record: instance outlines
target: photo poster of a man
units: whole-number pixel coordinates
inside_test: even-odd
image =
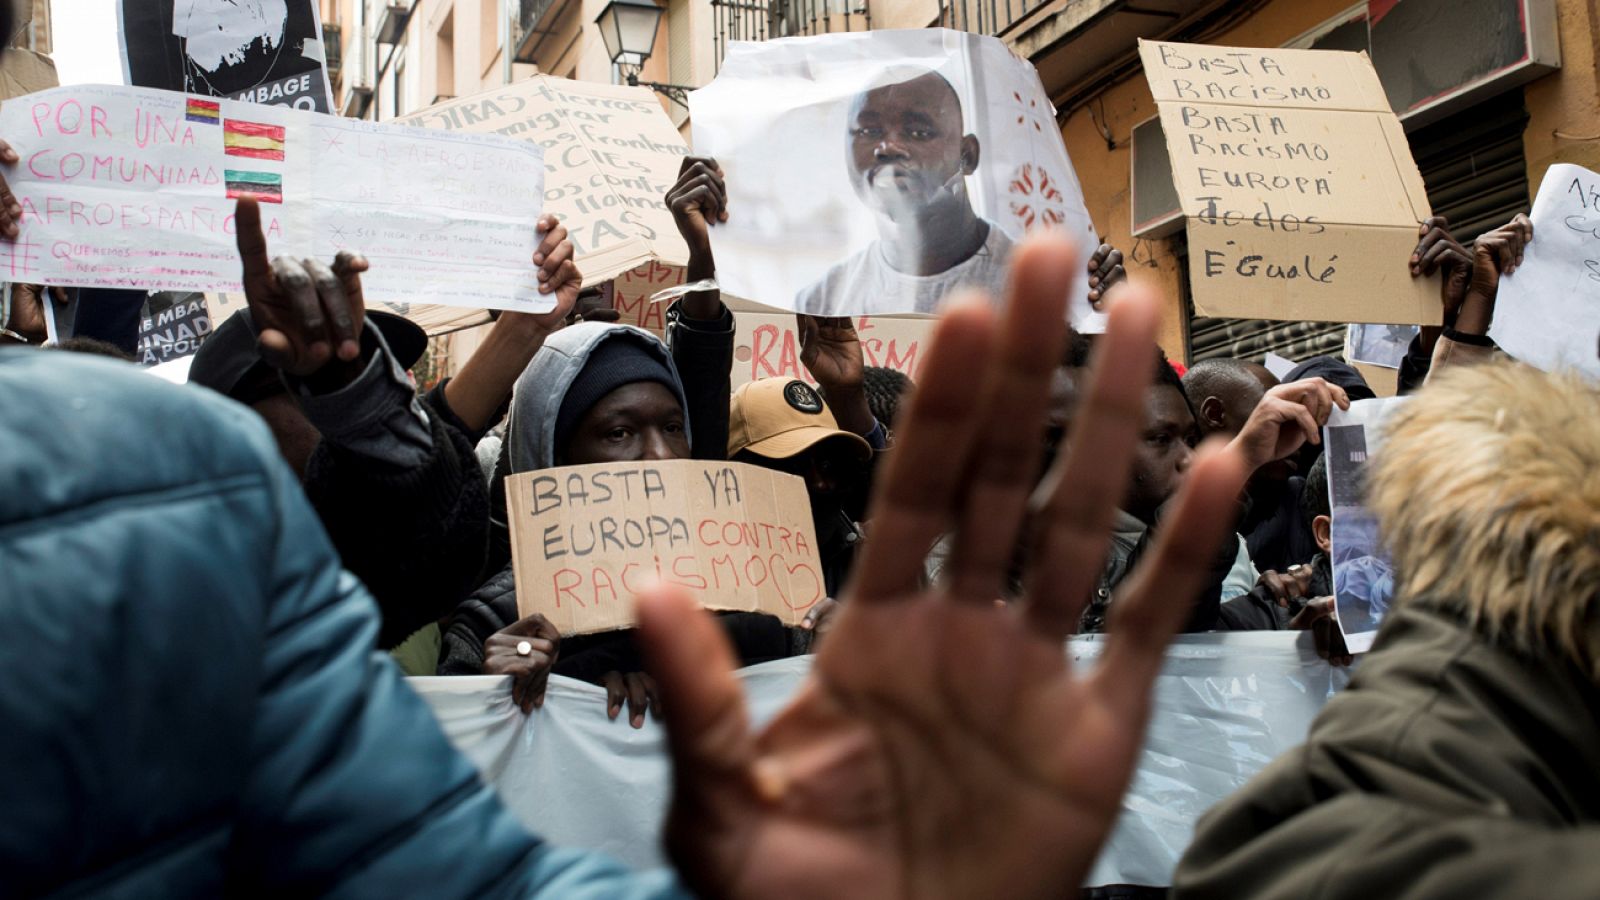
[[[1328,487],[1330,494],[1333,589],[1338,622],[1351,652],[1366,652],[1393,600],[1395,586],[1392,565],[1380,539],[1378,521],[1365,502],[1366,479],[1372,460],[1381,451],[1384,425],[1404,401],[1403,397],[1356,401],[1348,411],[1334,410],[1324,431]]]
[[[946,301],[969,287],[1001,301],[1011,254],[1027,232],[1047,228],[1064,229],[1088,254],[1098,241],[1050,104],[1034,69],[995,39],[941,29],[839,34],[733,44],[715,81],[690,95],[695,153],[715,158],[725,172],[729,220],[710,229],[719,286],[733,295],[777,308],[825,316],[936,314]],[[1073,324],[1085,331],[1103,331],[1103,317],[1093,312],[1081,280],[1070,301]]]
[[[325,64],[325,52],[317,0],[118,0],[119,30],[125,78],[130,85],[329,113],[335,112]]]

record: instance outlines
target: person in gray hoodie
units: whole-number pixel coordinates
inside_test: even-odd
[[[518,381],[513,394],[502,461],[507,473],[521,473],[568,465],[696,457],[691,398],[672,352],[652,334],[630,326],[584,322],[559,331],[547,340]],[[509,564],[458,607],[445,629],[438,674],[513,674],[514,698],[525,710],[541,704],[548,675],[554,672],[607,687],[609,713],[615,719],[626,702],[633,726],[642,727],[645,713],[657,703],[654,683],[644,671],[630,630],[574,637],[564,640],[543,615],[518,616],[513,570]],[[737,612],[719,617],[746,665],[790,655],[789,631],[775,616]],[[713,436],[725,446],[728,402],[722,398]],[[530,652],[517,652],[524,642]]]

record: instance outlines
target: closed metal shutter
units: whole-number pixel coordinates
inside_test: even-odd
[[[1409,134],[1409,141],[1435,214],[1446,216],[1457,239],[1465,244],[1529,208],[1529,192],[1522,137],[1528,118],[1520,87]],[[1342,358],[1346,326],[1342,323],[1288,322],[1196,317],[1185,282],[1185,307],[1188,320],[1189,361],[1220,357],[1261,361],[1269,351],[1298,361],[1321,354]],[[1176,239],[1181,257],[1188,253],[1181,233]],[[1183,271],[1187,272],[1187,259],[1183,259]]]

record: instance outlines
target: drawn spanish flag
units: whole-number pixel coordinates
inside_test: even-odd
[[[218,124],[220,120],[220,110],[218,102],[191,98],[187,100],[186,117],[188,121],[214,124]]]
[[[252,197],[260,202],[273,203],[282,203],[282,176],[277,173],[229,170],[225,170],[225,178],[228,198]]]
[[[229,119],[224,125],[224,145],[226,154],[260,159],[283,160],[285,131],[284,127]]]

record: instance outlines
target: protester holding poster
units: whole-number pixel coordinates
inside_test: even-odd
[[[1011,247],[1025,232],[1038,228],[1061,228],[1086,248],[1099,245],[1037,74],[995,38],[930,29],[913,31],[880,31],[733,44],[715,81],[691,95],[696,153],[716,158],[727,172],[726,205],[746,212],[713,233],[719,260],[716,279],[729,293],[775,307],[824,316],[935,313],[956,287],[973,287],[998,300]],[[1074,286],[1072,319],[1087,331],[1099,330],[1082,281]]]
[[[588,322],[570,326],[549,337],[519,378],[513,397],[501,467],[507,475],[589,463],[692,458],[701,454],[702,441],[709,458],[726,459],[728,355],[714,352],[719,347],[731,353],[731,313],[728,322],[695,337],[725,363],[718,374],[693,353],[695,340],[677,343],[671,351],[650,333],[626,326]],[[516,665],[519,682],[534,683],[546,675],[544,670],[523,670],[518,660],[485,650],[492,637],[502,633],[514,648],[531,635],[548,641],[538,616],[523,616],[519,610],[515,570],[505,563],[498,573],[457,608],[445,629],[439,675],[506,674]],[[608,710],[614,719],[627,703],[630,723],[639,728],[657,700],[653,680],[646,676],[631,632],[612,632],[582,638],[565,637],[552,671],[608,687]],[[746,662],[784,657],[790,654],[790,636],[777,618],[751,613],[737,613],[720,617]],[[529,705],[538,703],[543,691],[519,689],[519,697]]]
[[[496,328],[502,340],[487,342],[500,358],[488,355],[462,370],[459,376],[419,395],[405,374],[423,355],[428,341],[420,328],[399,316],[366,310],[362,279],[370,264],[356,253],[340,253],[331,264],[271,255],[256,201],[238,201],[237,240],[248,307],[222,323],[196,353],[188,380],[250,406],[271,429],[283,457],[296,474],[345,565],[369,586],[383,613],[378,645],[388,649],[447,614],[477,583],[486,553],[489,505],[473,446],[509,393],[514,373],[505,375],[503,362],[516,353],[503,345],[506,330],[534,327],[522,344],[530,357],[544,333],[557,326],[575,302],[581,277],[570,261],[572,249],[565,230],[551,217],[542,218],[537,278],[557,308],[549,314],[508,314]]]

